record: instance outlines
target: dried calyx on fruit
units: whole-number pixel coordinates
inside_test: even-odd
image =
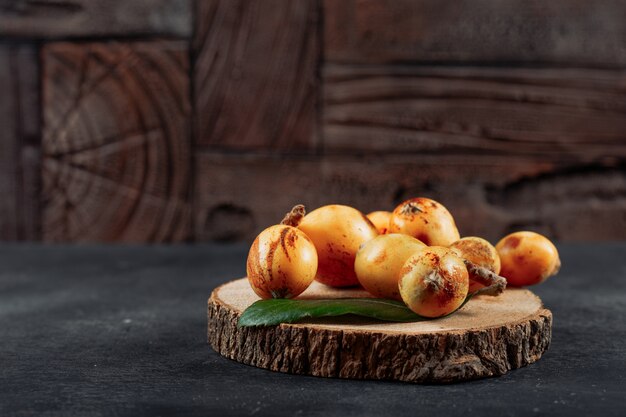
[[[399,289],[402,299],[412,311],[421,316],[428,317],[439,317],[447,315],[459,308],[468,296],[469,280],[468,271],[463,260],[446,247],[431,246],[423,249],[407,259],[400,271],[399,280]]]
[[[485,278],[485,272],[477,267],[483,268],[497,275],[500,271],[501,264],[499,256],[494,246],[484,239],[472,236],[470,237],[465,237],[455,242],[449,246],[452,251],[465,260],[468,266],[470,282],[469,292],[472,293],[485,286],[494,283],[489,278]]]
[[[407,234],[416,238],[428,245],[447,246],[458,240],[460,236],[452,215],[442,204],[427,198],[413,198],[402,203],[395,208],[390,218],[389,227],[389,232]]]

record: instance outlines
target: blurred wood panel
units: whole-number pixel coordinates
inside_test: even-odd
[[[195,56],[194,81],[196,144],[224,149],[272,151],[281,150],[307,152],[314,151],[316,144],[316,96],[319,85],[316,76],[319,54],[317,0],[271,0],[257,1],[235,0],[206,0],[197,3],[197,28],[194,44]]]
[[[189,202],[190,164],[188,53],[186,42],[155,42],[117,43],[49,43],[43,49],[43,84],[44,128],[42,145],[43,159],[43,239],[48,241],[159,242],[184,240],[189,236],[190,218]]]
[[[131,0],[0,0],[0,37],[11,38],[0,46],[0,125],[0,240],[39,239],[55,242],[159,242],[249,239],[299,201],[312,207],[335,202],[353,205],[365,211],[391,208],[403,199],[423,194],[440,200],[454,212],[463,233],[485,235],[493,240],[513,229],[533,229],[563,240],[624,239],[626,229],[626,1],[540,0],[260,0]],[[37,44],[19,46],[32,38]],[[43,66],[39,75],[38,48]]]
[[[50,38],[88,36],[105,36],[170,35],[184,37],[190,36],[192,29],[191,0],[18,0],[0,0],[0,36],[12,36],[34,38]]]
[[[329,152],[370,152],[397,153],[412,152],[445,154],[449,153],[540,156],[547,155],[587,162],[609,158],[626,158],[626,71],[612,70],[518,68],[498,67],[436,67],[399,65],[376,66],[330,65],[324,69],[324,147]]]
[[[39,236],[39,159],[40,133],[37,50],[31,45],[0,45],[0,91],[2,95],[0,104],[0,240],[37,240]]]
[[[624,44],[626,37],[626,2],[619,0],[586,1],[582,0],[398,0],[391,1],[374,0],[324,0],[324,46],[326,60],[333,62],[356,63],[423,62],[506,62],[623,67],[626,63],[626,51]]]
[[[250,240],[264,228],[279,221],[284,213],[297,203],[302,203],[312,209],[325,204],[337,203],[351,205],[366,213],[375,210],[391,210],[401,201],[416,196],[426,196],[441,201],[453,213],[462,234],[484,236],[494,242],[509,231],[526,229],[538,231],[558,240],[622,239],[626,234],[626,176],[622,167],[596,164],[582,166],[548,158],[528,158],[516,156],[494,157],[477,155],[471,158],[460,155],[400,155],[383,157],[334,156],[284,159],[276,157],[243,156],[197,153],[195,167],[195,231],[197,240]]]

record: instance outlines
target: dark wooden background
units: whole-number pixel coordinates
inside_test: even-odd
[[[493,240],[514,229],[534,229],[560,240],[626,239],[626,2],[617,0],[395,0],[0,0],[0,240],[28,240],[52,242],[165,242],[249,239],[299,201],[313,207],[332,202],[353,205],[364,211],[389,209],[406,197],[424,195],[440,200],[453,212],[463,235],[479,234]]]

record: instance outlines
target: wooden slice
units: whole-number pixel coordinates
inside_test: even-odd
[[[308,320],[295,324],[253,328],[237,328],[237,321],[244,309],[259,299],[252,291],[246,279],[238,279],[215,289],[208,301],[208,341],[212,348],[225,357],[247,364],[276,371],[317,376],[364,379],[381,379],[414,382],[443,383],[501,375],[508,371],[537,361],[548,348],[551,340],[552,314],[532,292],[522,289],[508,289],[499,297],[478,296],[452,316],[436,320],[410,323],[391,323],[351,316]],[[334,289],[315,282],[300,298],[306,299],[325,298],[369,297],[363,289]]]

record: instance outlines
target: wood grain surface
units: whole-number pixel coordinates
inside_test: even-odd
[[[190,158],[188,72],[187,48],[183,42],[73,43],[50,43],[43,50],[44,75],[43,94],[44,105],[43,164],[43,238],[47,241],[79,241],[156,242],[185,240],[189,232],[189,162]]]
[[[53,39],[63,37],[165,35],[181,37],[190,37],[192,30],[192,19],[191,0],[24,0],[0,0],[0,36]]]
[[[626,155],[626,96],[625,72],[609,70],[490,67],[436,67],[399,65],[377,66],[329,65],[324,69],[324,147],[327,152],[424,153],[440,154],[491,155],[495,158],[505,155],[522,155],[531,159],[548,156],[558,159],[577,161],[582,164],[609,159],[624,159]]]
[[[269,0],[260,2],[209,0],[198,2],[197,29],[194,43],[195,65],[194,69],[195,125],[196,144],[221,149],[269,151],[282,150],[309,152],[316,148],[316,105],[318,86],[316,75],[319,53],[317,3],[313,0]]]
[[[2,95],[0,104],[0,240],[38,240],[40,215],[39,204],[39,155],[40,151],[39,90],[37,51],[33,45],[8,45],[0,44],[0,91]]]
[[[599,67],[623,67],[626,63],[626,50],[623,45],[626,34],[626,4],[619,0],[605,0],[592,2],[581,0],[558,0],[547,2],[539,0],[400,0],[390,1],[368,0],[348,0],[342,1],[324,0],[324,55],[329,62],[362,63],[422,62],[456,63],[461,62],[506,62]]]
[[[537,231],[557,240],[581,240],[622,239],[626,234],[626,177],[621,166],[568,163],[558,159],[511,156],[443,155],[347,156],[305,157],[285,159],[269,157],[211,154],[205,152],[196,154],[194,228],[197,240],[252,240],[262,229],[280,221],[284,213],[297,203],[302,203],[311,209],[327,204],[347,204],[366,212],[377,210],[391,210],[403,200],[416,196],[427,196],[442,202],[453,214],[462,236],[478,235],[494,241],[511,231],[528,229]]]
[[[548,3],[537,0],[394,0],[265,0],[132,0],[0,0],[0,85],[7,98],[0,103],[0,119],[5,127],[0,144],[0,190],[8,196],[1,204],[0,239],[43,239],[50,241],[163,242],[186,240],[248,240],[299,200],[313,207],[328,203],[351,204],[365,211],[393,207],[400,199],[421,195],[436,198],[452,208],[465,234],[481,234],[493,239],[508,231],[528,228],[562,240],[623,239],[626,234],[626,47],[626,4],[618,0],[556,0]]]
[[[328,377],[359,379],[382,379],[424,383],[446,383],[502,375],[510,370],[538,361],[550,345],[552,313],[543,307],[541,300],[526,289],[508,289],[498,297],[477,297],[452,316],[436,320],[408,323],[391,323],[352,317],[337,317],[255,328],[239,328],[236,323],[245,309],[259,299],[251,289],[246,278],[225,284],[214,291],[208,301],[208,340],[213,349],[222,355],[243,363],[282,372]],[[334,289],[315,282],[298,298],[307,299],[349,298],[372,297],[366,291],[358,289]]]

